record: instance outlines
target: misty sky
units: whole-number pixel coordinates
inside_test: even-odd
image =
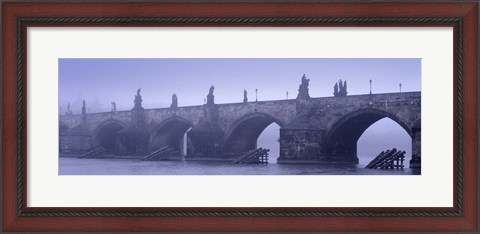
[[[172,93],[177,93],[179,106],[202,105],[211,85],[215,86],[215,103],[241,102],[243,98],[243,90],[247,89],[249,101],[255,101],[255,89],[258,89],[258,101],[269,100],[286,99],[286,91],[290,100],[296,98],[301,78],[304,73],[310,81],[310,97],[333,96],[333,85],[340,79],[348,81],[348,95],[369,94],[369,80],[373,80],[372,93],[399,92],[399,84],[402,83],[402,92],[421,91],[421,59],[415,59],[59,59],[59,110],[64,114],[69,103],[74,114],[80,113],[83,98],[86,100],[88,112],[97,112],[110,111],[112,101],[116,102],[117,110],[130,110],[133,106],[133,100],[137,89],[142,87],[143,108],[152,108],[169,107]],[[405,131],[390,119],[382,119],[366,131],[359,141],[359,154],[373,154],[368,151],[376,147],[384,147],[393,142],[405,142]],[[278,144],[278,126],[272,124],[261,135],[258,146]],[[272,148],[271,155],[278,154],[278,150]],[[377,144],[379,141],[387,141],[387,145]],[[373,138],[365,142],[364,137]],[[385,139],[385,135],[392,136]]]
[[[241,102],[243,98],[243,90],[247,89],[250,101],[255,98],[255,89],[258,89],[258,100],[266,100],[285,99],[287,90],[290,98],[295,98],[298,92],[301,76],[305,73],[310,80],[310,97],[332,96],[334,83],[339,79],[347,80],[349,94],[367,94],[369,90],[369,79],[373,80],[372,88],[374,93],[399,92],[399,83],[402,83],[402,91],[420,91],[420,59],[415,59],[59,59],[59,95],[60,105],[65,111],[67,103],[71,103],[73,113],[80,113],[82,100],[85,99],[91,112],[110,111],[110,102],[115,101],[117,105],[117,110],[128,110],[132,108],[135,93],[138,88],[142,88],[143,107],[148,108],[169,107],[172,93],[177,93],[179,106],[192,105],[202,105],[211,85],[215,86],[215,103],[222,103]]]

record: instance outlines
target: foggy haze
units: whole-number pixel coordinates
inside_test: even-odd
[[[83,99],[85,99],[88,113],[111,111],[110,102],[116,102],[117,110],[130,110],[133,106],[133,101],[136,90],[142,88],[143,107],[147,109],[169,107],[172,93],[178,94],[178,106],[203,105],[210,86],[215,85],[215,103],[227,103],[242,102],[244,89],[248,91],[248,101],[255,101],[255,89],[259,90],[257,97],[259,101],[286,99],[295,99],[298,94],[297,90],[303,73],[310,80],[309,91],[311,97],[324,97],[333,96],[333,85],[340,79],[348,81],[348,95],[368,94],[370,89],[368,80],[372,79],[372,93],[383,93],[400,92],[399,83],[403,92],[421,91],[421,59],[411,59],[59,59],[59,114],[65,114],[69,103],[74,114],[80,113]],[[360,164],[366,164],[381,151],[395,147],[407,151],[407,162],[411,156],[411,140],[408,134],[396,123],[389,119],[382,119],[370,127],[360,138],[357,145]],[[279,152],[279,127],[274,123],[265,129],[258,141],[258,147],[270,148],[270,162],[275,162]]]

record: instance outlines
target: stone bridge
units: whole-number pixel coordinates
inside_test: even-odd
[[[366,129],[378,120],[386,117],[396,122],[412,137],[412,159],[409,167],[420,167],[421,155],[421,92],[411,92],[357,95],[345,96],[310,98],[307,94],[302,96],[301,89],[296,99],[222,104],[215,104],[213,100],[213,90],[206,105],[177,107],[176,103],[169,108],[145,109],[141,106],[141,96],[138,90],[133,109],[128,111],[117,111],[86,114],[84,105],[82,114],[72,115],[63,115],[59,116],[60,154],[80,154],[101,146],[105,148],[109,154],[142,156],[167,145],[182,151],[184,136],[187,132],[187,144],[186,160],[233,160],[238,153],[256,148],[258,137],[267,126],[274,122],[280,126],[280,154],[277,163],[313,163],[324,164],[335,163],[358,164],[357,149],[357,141]]]

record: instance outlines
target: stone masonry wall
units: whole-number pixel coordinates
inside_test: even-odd
[[[345,97],[328,97],[303,99],[300,106],[298,100],[285,100],[222,104],[215,104],[213,109],[215,113],[215,126],[219,128],[215,130],[214,136],[215,142],[208,143],[216,153],[222,147],[218,145],[222,143],[227,139],[219,139],[220,136],[224,138],[228,135],[243,117],[256,113],[261,113],[271,117],[281,126],[281,158],[285,160],[322,160],[324,149],[323,143],[330,132],[342,118],[356,111],[370,109],[378,110],[386,113],[403,126],[410,135],[413,124],[421,119],[421,92],[411,92],[409,93],[399,93],[364,95],[353,95]],[[145,110],[146,130],[151,137],[155,135],[158,128],[165,121],[173,117],[182,119],[194,127],[206,122],[206,105],[151,109]],[[91,141],[101,126],[110,121],[116,121],[126,127],[131,121],[131,110],[125,111],[94,113],[86,114],[86,127],[91,138],[60,137],[60,144],[63,149],[85,149],[93,147]],[[70,129],[82,124],[81,115],[59,116],[59,121]],[[414,144],[418,145],[414,152],[420,159],[420,137],[414,136]],[[198,134],[203,135],[208,133]]]

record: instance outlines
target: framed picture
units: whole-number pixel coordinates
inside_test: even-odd
[[[2,232],[137,231],[293,231],[337,232],[356,231],[411,231],[476,232],[478,226],[478,2],[358,2],[353,3],[311,2],[252,2],[248,3],[166,2],[98,2],[2,2],[2,101]]]

